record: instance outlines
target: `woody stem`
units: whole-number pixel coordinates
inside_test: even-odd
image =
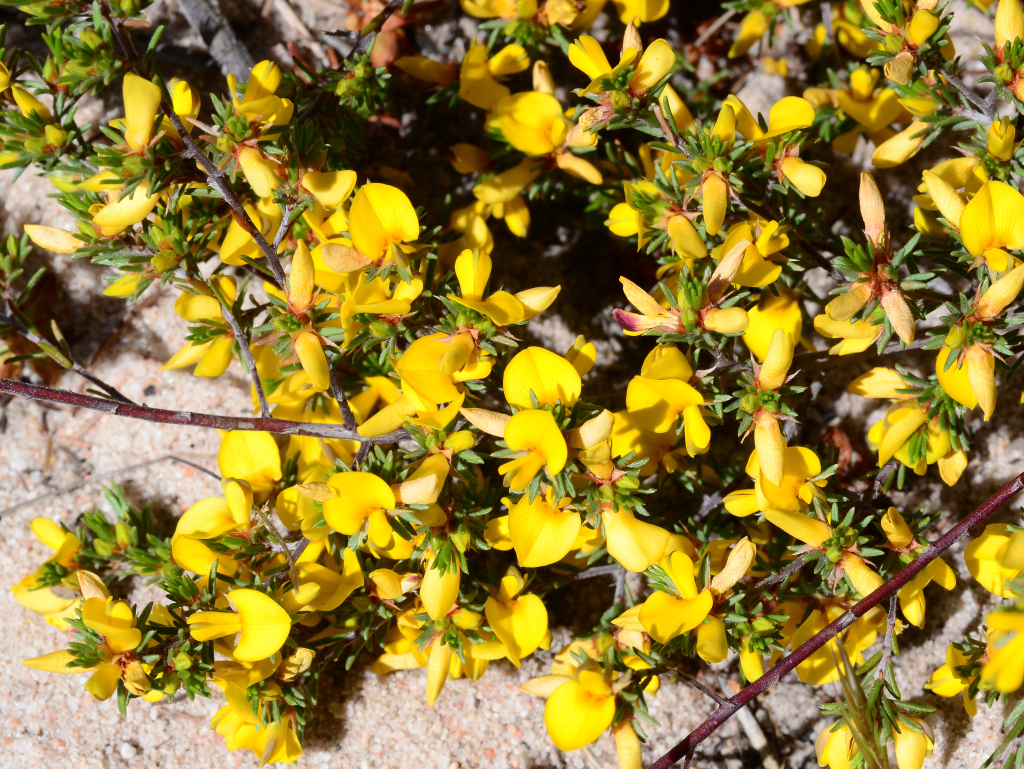
[[[184,143],[185,150],[182,156],[193,160],[198,163],[207,177],[207,183],[219,192],[238,217],[242,226],[254,240],[266,258],[274,276],[278,288],[284,289],[285,283],[285,275],[275,250],[266,240],[224,178],[224,171],[216,166],[198,147],[173,109],[165,105],[164,112]],[[123,19],[113,16],[108,0],[101,0],[101,11],[109,24],[113,34],[128,61],[141,77],[149,79],[150,75],[149,69],[139,56],[129,36],[123,29]],[[162,85],[161,89],[166,100],[168,93]]]
[[[909,565],[769,669],[763,676],[746,687],[730,699],[687,736],[653,764],[650,769],[666,769],[681,760],[690,759],[698,746],[749,702],[779,682],[782,678],[875,606],[897,594],[900,589],[942,553],[982,523],[1024,488],[1024,473],[1021,473],[968,516],[936,541],[927,545]]]
[[[263,431],[281,434],[358,441],[365,446],[372,444],[396,443],[406,437],[407,433],[400,429],[382,436],[364,437],[337,424],[301,422],[271,418],[242,417],[169,410],[122,403],[69,391],[0,378],[0,393],[40,401],[88,409],[118,416],[158,423],[208,428],[230,431]]]

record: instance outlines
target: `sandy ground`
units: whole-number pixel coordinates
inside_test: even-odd
[[[97,482],[5,514],[0,542],[0,769],[45,764],[49,767],[194,767],[255,766],[251,753],[228,754],[208,723],[221,702],[135,703],[123,720],[113,702],[97,703],[81,688],[85,677],[49,675],[24,668],[21,660],[63,647],[64,636],[13,601],[8,587],[32,571],[49,553],[29,533],[27,523],[38,514],[71,524],[83,511],[106,508]],[[614,746],[607,735],[590,749],[563,755],[550,744],[543,725],[543,702],[517,690],[528,677],[548,672],[550,654],[537,654],[517,670],[507,663],[494,664],[477,684],[450,682],[433,711],[424,707],[422,671],[402,672],[380,679],[363,667],[324,683],[320,718],[310,726],[300,767],[320,766],[437,769],[480,767],[614,769]],[[100,269],[51,255],[39,256],[59,276],[64,292],[55,310],[78,356],[94,362],[93,370],[133,399],[158,407],[235,414],[248,413],[248,385],[236,363],[222,379],[210,381],[156,369],[178,346],[186,325],[172,312],[172,296],[154,291],[129,312],[120,301],[101,297]],[[45,409],[38,405],[15,400],[4,407],[0,419],[0,510],[57,488],[171,453],[215,470],[218,436],[212,431],[154,425],[87,412]],[[998,743],[1002,707],[967,718],[958,699],[944,701],[921,688],[934,668],[942,663],[948,643],[978,625],[991,597],[970,580],[959,557],[962,544],[951,557],[962,579],[952,594],[930,587],[926,628],[904,633],[896,668],[905,697],[940,709],[929,719],[937,735],[932,767],[977,767]],[[958,520],[1024,468],[1024,433],[1015,384],[1006,391],[996,423],[979,430],[970,467],[956,489],[947,489],[936,480],[900,502],[948,511],[941,529]],[[791,677],[757,703],[755,714],[777,755],[790,767],[814,767],[813,739],[824,725],[816,706],[835,697],[834,687],[808,687]],[[172,460],[116,476],[133,500],[152,503],[156,513],[173,518],[198,499],[220,491],[210,478]],[[711,712],[711,704],[686,686],[665,684],[652,701],[651,714],[661,723],[644,754],[647,761],[661,754]],[[7,173],[0,178],[4,231],[19,234],[25,221],[60,225],[65,219],[38,182],[27,175],[13,185]],[[862,442],[865,425],[878,417],[875,403],[840,394],[859,369],[820,373],[823,386],[816,406]],[[696,765],[734,768],[762,764],[734,720],[703,746]],[[592,315],[586,333],[598,341],[605,364],[610,365],[623,340],[610,330],[606,309]],[[536,335],[562,350],[577,332],[575,320],[565,321],[556,311],[537,324]],[[727,662],[708,681],[724,690],[736,669]],[[611,597],[605,587],[595,586],[585,600],[599,604]],[[82,381],[66,375],[59,385],[83,391]],[[568,641],[570,630],[557,628],[555,648]],[[766,89],[760,81],[749,84],[749,98]],[[977,40],[968,27],[959,50]],[[561,260],[550,259],[544,269],[558,271]]]

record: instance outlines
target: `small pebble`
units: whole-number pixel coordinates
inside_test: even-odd
[[[138,749],[130,743],[125,742],[121,744],[119,752],[122,759],[129,760],[135,757],[138,753]]]

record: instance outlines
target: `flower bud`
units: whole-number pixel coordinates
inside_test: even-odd
[[[909,37],[914,44],[919,47],[923,45],[935,32],[939,26],[939,19],[935,14],[927,10],[918,9],[915,13],[907,30]]]
[[[988,153],[1002,161],[1008,161],[1014,152],[1015,129],[1009,118],[1005,117],[992,123],[989,128],[987,145]]]
[[[709,308],[702,314],[702,325],[706,330],[726,334],[739,334],[746,330],[749,324],[749,319],[745,310],[738,307],[725,308],[727,309]]]
[[[1002,51],[1007,43],[1011,43],[1015,40],[1024,37],[1024,14],[1020,0],[1000,0],[998,4],[994,24],[994,28],[997,51]]]
[[[1024,263],[1016,267],[989,287],[978,303],[976,311],[978,317],[987,320],[997,317],[1011,302],[1015,300],[1024,285]]]
[[[770,483],[775,486],[781,485],[784,477],[784,473],[786,441],[782,434],[777,420],[773,415],[761,409],[755,417],[756,423],[754,431],[755,445],[761,475]]]
[[[432,708],[443,688],[450,669],[452,654],[452,649],[437,638],[432,645],[427,664],[426,698],[428,706]]]
[[[554,94],[554,85],[552,76],[548,64],[542,60],[537,60],[534,64],[532,72],[533,86],[534,91],[552,95]]]
[[[792,364],[794,352],[794,343],[788,332],[778,327],[773,333],[769,347],[759,373],[759,386],[764,390],[776,390],[784,384],[790,367]]]
[[[618,760],[620,769],[642,769],[641,744],[629,720],[624,720],[613,728],[613,732]]]

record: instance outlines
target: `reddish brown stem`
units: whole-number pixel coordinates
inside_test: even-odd
[[[692,732],[653,764],[650,769],[664,769],[692,755],[697,747],[738,711],[759,695],[779,682],[783,677],[876,605],[896,594],[903,586],[943,552],[983,522],[1024,488],[1024,473],[1021,473],[962,521],[953,527],[937,541],[926,546],[909,565],[822,630],[781,660],[761,677],[731,698]]]
[[[36,400],[89,409],[118,416],[158,423],[210,428],[231,431],[266,431],[272,433],[358,441],[364,444],[394,443],[408,436],[404,430],[398,430],[381,436],[366,438],[340,425],[291,421],[273,418],[251,417],[237,417],[181,411],[173,411],[117,402],[74,392],[0,378],[0,393]]]

